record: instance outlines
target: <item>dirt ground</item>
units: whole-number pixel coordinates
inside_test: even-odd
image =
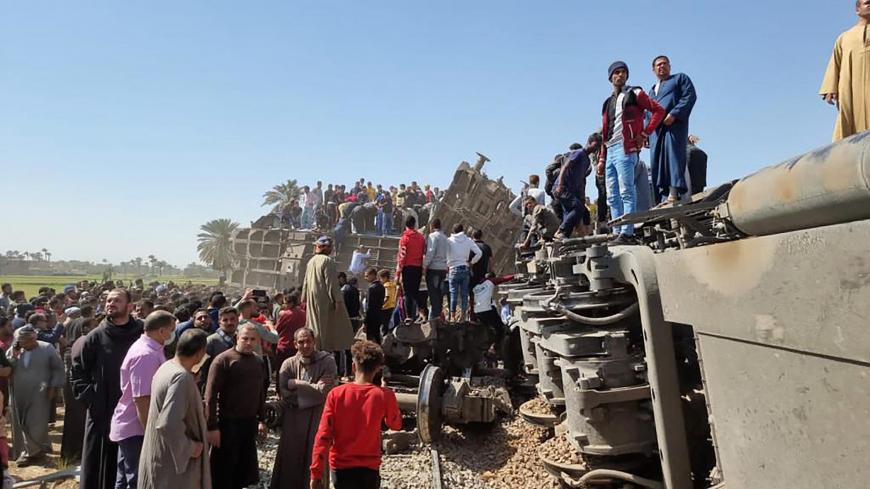
[[[14,477],[16,481],[29,480],[71,467],[66,461],[61,460],[60,455],[63,426],[64,409],[61,404],[58,408],[58,413],[57,420],[50,429],[50,438],[52,446],[52,453],[48,455],[43,466],[33,466],[18,468],[14,461],[10,461],[9,468],[9,473]],[[79,486],[76,480],[67,480],[48,485],[49,488],[60,489],[75,489]],[[9,441],[11,449],[11,426],[7,426],[7,433],[9,433]]]

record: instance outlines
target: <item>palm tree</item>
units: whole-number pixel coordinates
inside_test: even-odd
[[[42,253],[38,251],[34,252],[31,252],[31,256],[34,261],[42,261]]]
[[[167,267],[168,263],[162,260],[157,261],[158,272],[158,276],[162,276],[164,272],[164,269]]]
[[[298,198],[300,190],[295,179],[290,179],[283,183],[275,186],[270,190],[264,193],[262,206],[272,205],[274,212],[278,212],[290,203],[294,199]]]
[[[132,260],[131,259],[131,263],[135,264],[135,265],[137,269],[137,275],[141,275],[141,267],[143,260],[141,257],[137,257]]]
[[[157,258],[152,254],[147,256],[147,260],[148,259],[150,270],[151,273],[153,273],[155,265],[157,261]]]
[[[45,256],[46,260],[50,262],[50,255],[49,251],[45,248],[44,248],[42,249],[41,250],[41,254]]]
[[[237,260],[231,239],[240,224],[224,218],[210,221],[200,227],[201,232],[197,235],[198,244],[197,249],[200,260],[209,265],[214,269],[224,273],[232,269]]]

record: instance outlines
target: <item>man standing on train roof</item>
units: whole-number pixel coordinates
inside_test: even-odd
[[[608,74],[613,90],[602,106],[602,133],[604,144],[599,152],[597,169],[599,175],[605,175],[607,187],[608,202],[613,220],[636,211],[637,195],[635,184],[635,168],[639,157],[639,153],[648,141],[649,135],[653,133],[665,116],[665,111],[656,101],[651,99],[641,88],[627,85],[629,74],[628,66],[623,61],[616,61],[609,66]],[[619,245],[633,243],[634,224],[615,227],[614,231],[620,233],[613,244]],[[644,127],[644,115],[647,111],[652,113],[649,123]]]
[[[869,32],[870,22],[870,0],[857,0],[855,6],[858,22],[855,26],[841,34],[837,39],[819,92],[824,101],[839,108],[833,136],[833,142],[870,129],[870,64],[867,59],[870,48]]]
[[[674,203],[689,190],[686,180],[687,150],[689,131],[689,118],[697,98],[694,86],[690,78],[683,73],[671,74],[670,60],[667,56],[661,55],[653,59],[652,68],[657,80],[656,84],[650,89],[650,96],[663,107],[667,115],[655,131],[650,135],[651,167],[655,205],[666,199],[670,203]]]

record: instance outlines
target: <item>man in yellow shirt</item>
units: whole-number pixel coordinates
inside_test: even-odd
[[[406,184],[401,184],[397,196],[396,203],[396,207],[399,209],[403,208],[405,204],[406,190]]]
[[[385,300],[382,308],[383,320],[381,330],[381,335],[384,336],[389,330],[390,323],[392,316],[397,304],[398,290],[396,282],[392,281],[390,269],[383,269],[378,273],[378,277],[382,283],[385,290]]]

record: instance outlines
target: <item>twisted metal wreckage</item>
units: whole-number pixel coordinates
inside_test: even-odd
[[[540,244],[535,251],[514,256],[513,245],[521,223],[506,210],[509,191],[482,176],[479,166],[461,165],[449,191],[482,185],[502,200],[488,200],[478,214],[491,216],[490,236],[498,236],[497,253],[509,253],[520,273],[513,282],[499,286],[514,311],[510,326],[520,359],[515,367],[551,408],[551,414],[534,413],[526,402],[518,411],[529,422],[553,428],[553,436],[565,436],[582,462],[576,465],[543,458],[544,466],[567,486],[580,487],[588,483],[681,489],[707,487],[784,489],[830,487],[863,487],[870,476],[866,461],[870,448],[870,336],[865,331],[870,312],[870,133],[865,133],[764,169],[742,179],[710,188],[681,206],[660,206],[647,212],[625,216],[612,224],[635,224],[642,242],[631,246],[608,246],[609,236],[590,236]],[[383,341],[403,409],[416,413],[417,431],[424,443],[437,438],[442,423],[492,422],[512,409],[506,383],[497,381],[498,372],[480,368],[492,333],[477,323],[450,324],[437,321],[401,325]],[[476,208],[457,198],[462,207],[445,201],[441,216],[469,218]],[[379,266],[394,266],[394,252],[375,256]],[[298,263],[304,254],[291,254],[282,252],[286,264]],[[352,237],[353,243],[385,238]]]

